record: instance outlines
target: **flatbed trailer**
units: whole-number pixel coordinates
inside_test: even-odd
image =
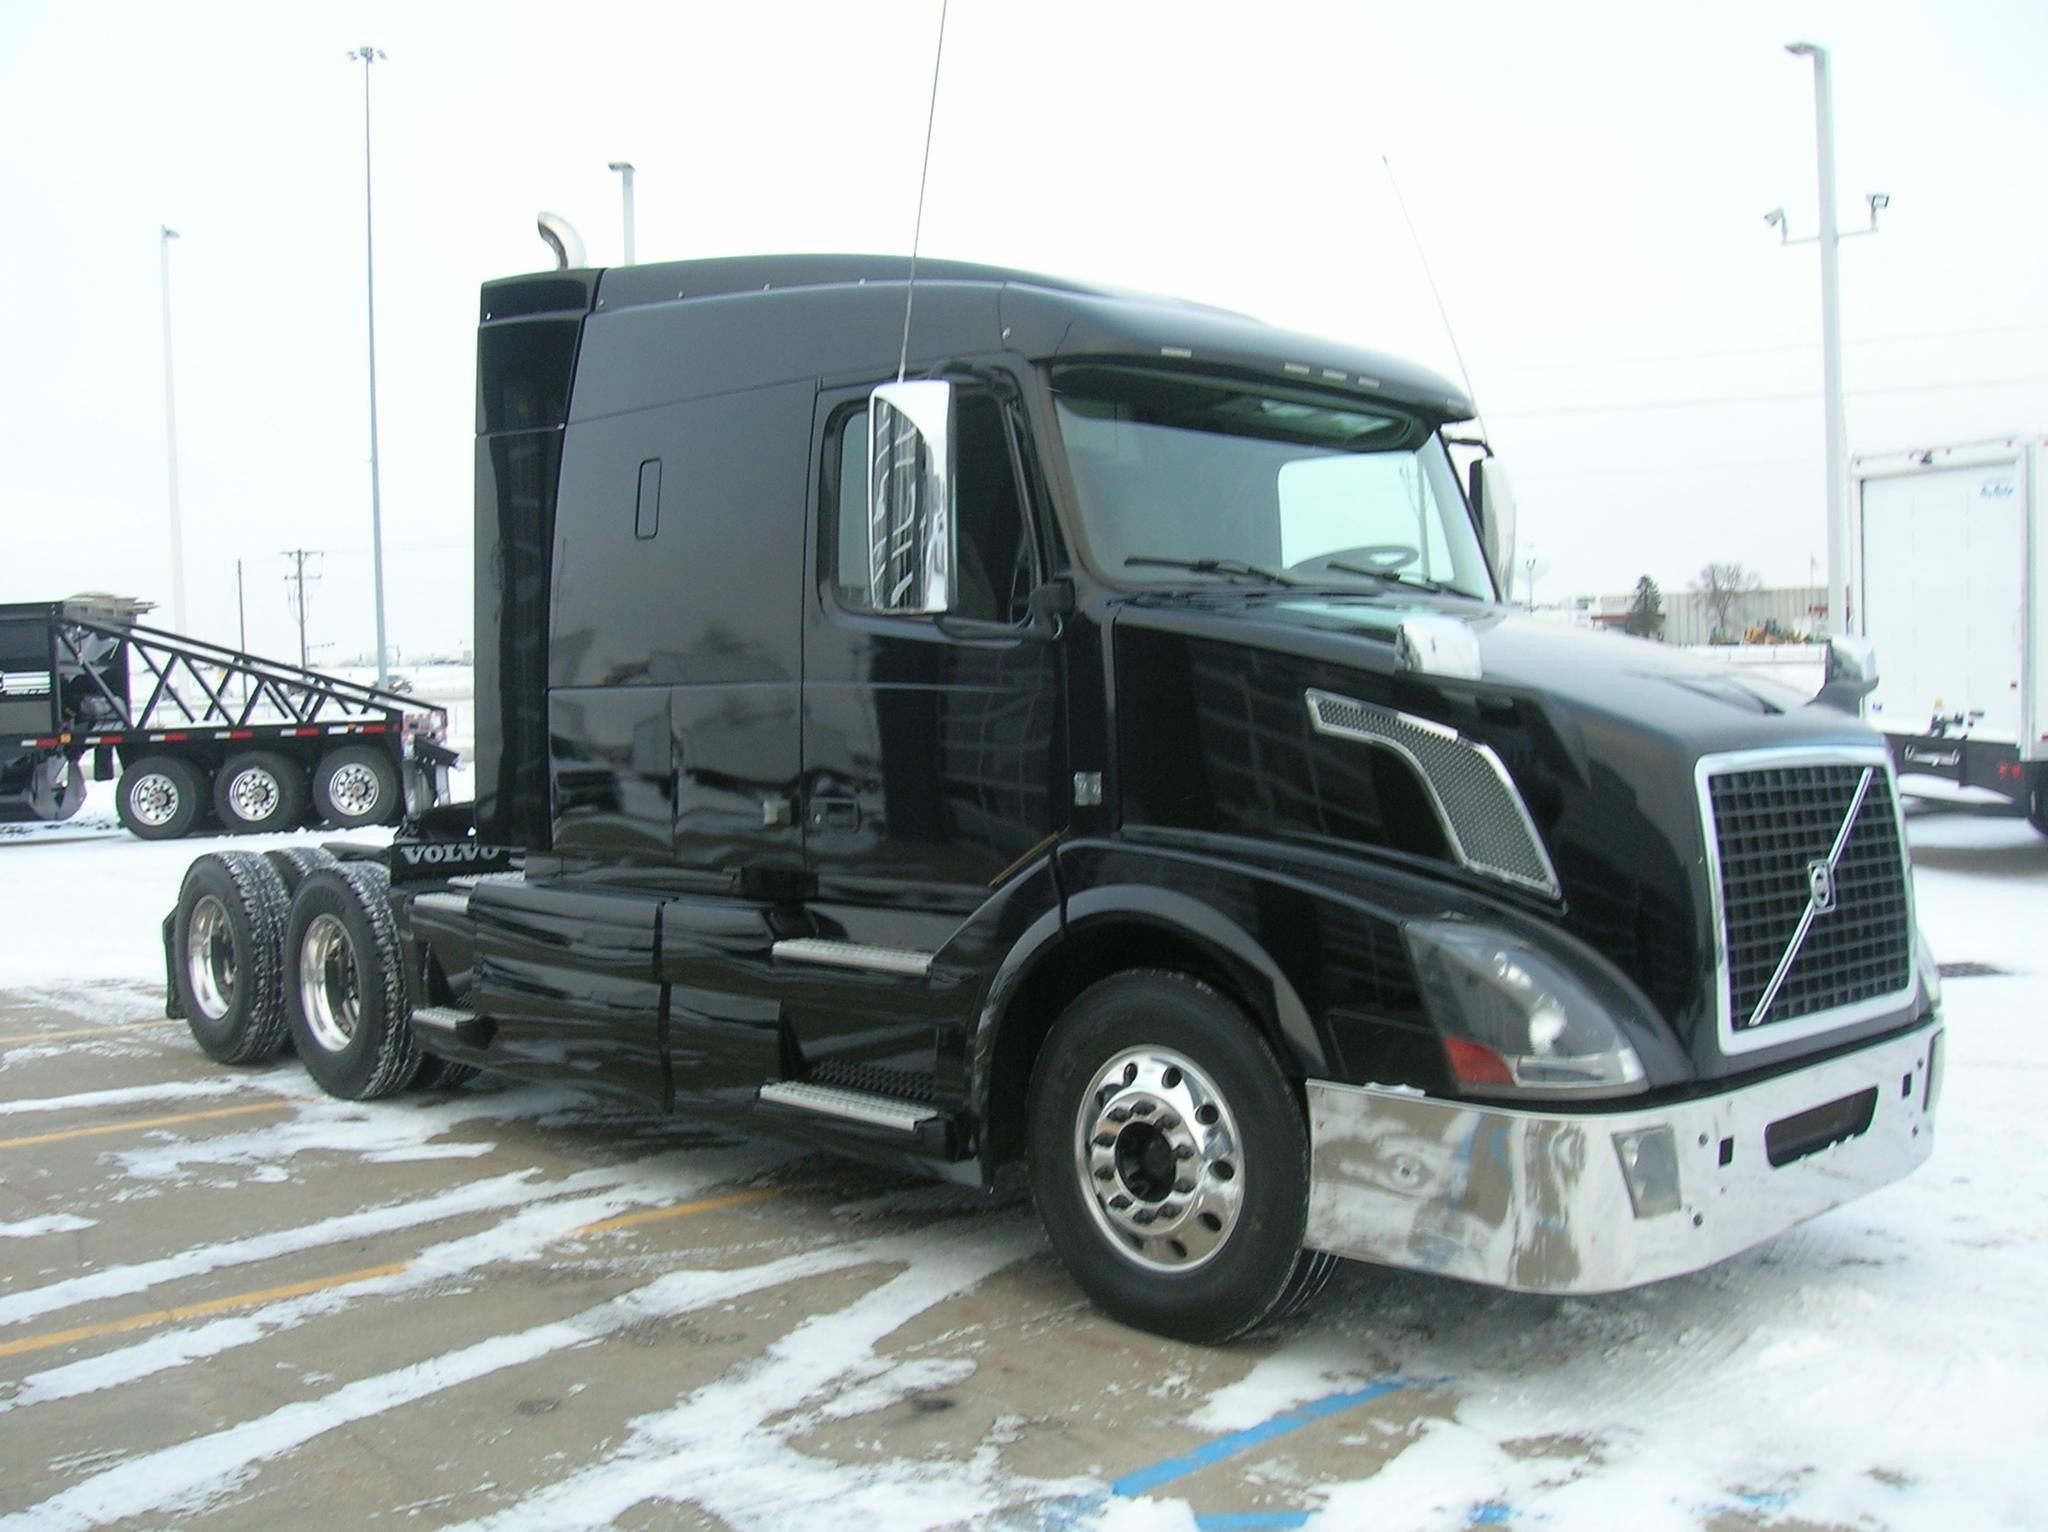
[[[86,780],[119,780],[115,803],[123,825],[144,839],[175,839],[211,822],[230,832],[284,830],[314,820],[341,828],[387,823],[445,800],[454,753],[445,748],[446,710],[404,695],[145,625],[136,620],[143,605],[121,598],[90,596],[55,602],[0,604],[0,820],[63,820],[83,802]]]

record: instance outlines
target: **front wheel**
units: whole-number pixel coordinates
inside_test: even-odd
[[[1307,1137],[1298,1095],[1249,1018],[1216,991],[1183,975],[1142,970],[1102,980],[1079,996],[1053,1026],[1035,1065],[1027,1107],[1032,1185],[1052,1246],[1077,1283],[1112,1318],[1177,1339],[1211,1344],[1244,1333],[1305,1299],[1329,1273],[1330,1261],[1303,1251],[1309,1178]]]

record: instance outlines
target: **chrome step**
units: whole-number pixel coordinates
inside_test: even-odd
[[[469,897],[466,892],[452,892],[444,890],[435,890],[415,895],[412,901],[413,907],[450,915],[462,916],[468,913]]]
[[[775,959],[919,977],[928,976],[934,954],[907,949],[889,948],[814,938],[797,938],[775,941],[771,950]]]
[[[757,1101],[905,1133],[914,1133],[921,1124],[940,1115],[932,1106],[830,1086],[792,1081],[780,1081],[762,1085],[757,1094]]]
[[[464,1029],[478,1022],[480,1018],[471,1010],[453,1006],[424,1006],[414,1008],[411,1013],[411,1021],[415,1028],[421,1028],[442,1034],[452,1039],[464,1040]]]

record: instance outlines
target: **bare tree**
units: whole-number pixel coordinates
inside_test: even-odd
[[[1731,633],[1731,615],[1734,605],[1743,596],[1762,588],[1760,575],[1738,562],[1710,562],[1702,567],[1697,578],[1698,590],[1715,616],[1715,633],[1726,634]]]

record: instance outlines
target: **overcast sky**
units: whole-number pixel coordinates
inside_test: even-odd
[[[2048,7],[2037,0],[1938,4],[1143,4],[953,0],[938,100],[923,249],[1206,300],[1458,371],[1381,160],[1392,160],[1542,565],[1538,598],[1626,590],[1640,573],[1684,589],[1707,558],[1740,559],[1776,583],[1804,583],[1824,551],[1817,250],[1781,248],[1761,214],[1782,204],[1796,236],[1816,227],[1812,69],[1782,44],[1809,37],[1834,53],[1841,217],[1860,226],[1866,190],[1891,194],[1882,232],[1841,250],[1851,450],[1880,450],[2048,429]],[[10,216],[0,601],[109,589],[169,602],[160,226],[169,224],[179,459],[192,631],[234,639],[236,559],[245,561],[250,647],[295,653],[282,549],[325,549],[309,604],[316,660],[371,647],[363,213],[363,70],[343,56],[361,42],[387,51],[373,78],[380,430],[390,635],[404,657],[467,638],[476,288],[483,279],[548,265],[532,216],[547,207],[579,226],[595,265],[621,256],[617,158],[636,163],[642,260],[781,250],[905,250],[911,235],[938,0],[856,5],[15,4],[0,69],[0,198]]]

